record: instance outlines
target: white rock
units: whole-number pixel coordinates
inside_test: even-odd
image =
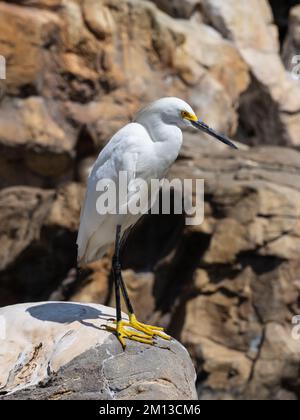
[[[156,346],[151,346],[129,341],[124,352],[116,337],[104,328],[115,315],[115,309],[97,304],[85,304],[70,302],[40,302],[8,306],[0,309],[0,391],[4,399],[196,399],[195,374],[190,358],[184,348],[175,341],[158,340]]]

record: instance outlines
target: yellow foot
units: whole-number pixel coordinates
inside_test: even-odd
[[[130,314],[129,317],[129,322],[125,321],[124,320],[124,325],[130,326],[136,330],[148,335],[148,336],[152,337],[154,336],[158,336],[164,339],[169,340],[171,339],[171,337],[165,333],[163,328],[146,324],[139,322],[134,314]]]
[[[125,338],[147,344],[152,345],[154,344],[153,337],[158,336],[164,339],[169,340],[172,338],[164,332],[163,328],[158,327],[142,323],[137,320],[134,314],[129,314],[129,321],[120,321],[116,323],[116,327],[107,326],[108,331],[116,332],[118,338],[123,348],[126,348]]]
[[[146,344],[152,345],[154,344],[153,339],[151,336],[144,334],[140,334],[139,332],[135,331],[132,329],[128,329],[128,325],[129,326],[131,327],[127,321],[120,321],[116,323],[116,327],[109,326],[105,326],[108,331],[115,332],[123,348],[127,347],[126,346],[125,338],[126,338]]]

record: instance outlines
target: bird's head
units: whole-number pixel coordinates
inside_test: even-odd
[[[178,98],[172,97],[164,97],[150,104],[139,113],[136,120],[138,121],[149,115],[155,115],[166,124],[172,124],[180,127],[185,126],[191,126],[204,132],[231,147],[237,149],[234,143],[224,135],[218,133],[211,128],[198,118],[190,105]]]

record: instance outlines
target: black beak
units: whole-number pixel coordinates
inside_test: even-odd
[[[197,121],[191,121],[192,125],[197,128],[213,137],[214,137],[223,143],[231,147],[231,148],[238,149],[238,147],[229,139],[226,136],[219,134],[216,132],[203,122],[199,120]]]

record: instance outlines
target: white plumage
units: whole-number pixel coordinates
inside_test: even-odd
[[[139,219],[139,215],[129,215],[112,214],[100,215],[96,209],[96,203],[101,193],[96,191],[96,186],[99,180],[106,178],[110,179],[118,184],[119,171],[127,171],[128,182],[133,181],[138,178],[142,179],[150,183],[151,179],[162,179],[170,166],[176,159],[179,153],[182,142],[182,133],[179,127],[183,125],[194,125],[223,141],[224,139],[217,135],[204,124],[198,121],[192,108],[183,100],[176,98],[163,98],[154,102],[140,111],[133,122],[126,125],[115,134],[100,153],[89,175],[85,200],[81,211],[80,226],[77,240],[78,250],[78,260],[80,264],[88,263],[98,259],[105,253],[110,244],[114,242],[117,224],[122,226],[122,233]],[[134,191],[130,190],[128,194],[128,200],[132,198]]]

